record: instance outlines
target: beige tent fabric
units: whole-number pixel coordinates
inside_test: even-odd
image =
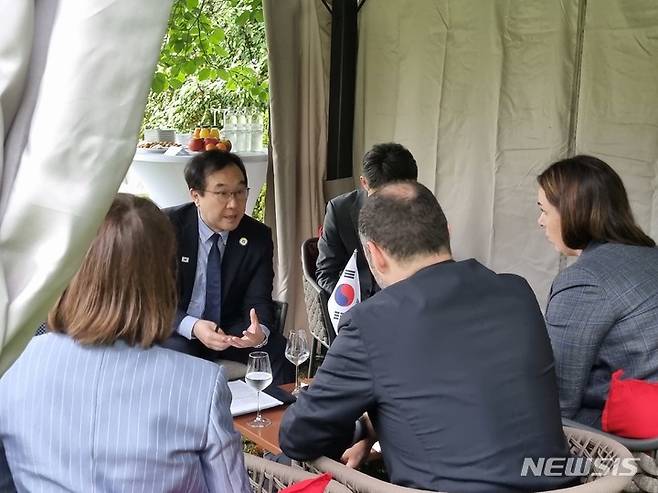
[[[0,159],[2,206],[0,223],[0,375],[18,356],[52,303],[74,273],[110,204],[131,161],[148,91],[172,0],[65,0],[20,1],[0,0],[0,10],[10,17],[0,35],[0,101],[4,146]]]
[[[271,122],[271,159],[273,166],[268,178],[268,209],[265,220],[273,228],[276,238],[274,298],[290,302],[287,327],[307,327],[301,280],[300,246],[304,239],[316,236],[324,214],[324,200],[322,196],[322,186],[326,165],[327,120],[330,31],[330,16],[319,1],[297,0],[263,0],[269,55]]]
[[[636,218],[640,224],[654,239],[658,239],[658,123],[658,2],[647,0],[628,2],[613,0],[588,1],[587,18],[584,40],[583,63],[580,102],[578,110],[577,152],[597,155],[611,164],[624,180]]]
[[[475,257],[496,271],[515,272],[529,279],[543,307],[551,283],[560,266],[559,256],[543,237],[536,224],[537,213],[535,176],[551,161],[568,156],[570,142],[576,151],[591,153],[606,159],[620,172],[628,188],[635,211],[642,225],[656,233],[656,169],[658,154],[658,4],[649,0],[634,2],[603,0],[586,3],[581,69],[577,62],[580,51],[577,26],[581,2],[574,0],[367,0],[361,11],[354,160],[358,177],[360,156],[375,142],[400,141],[414,153],[420,166],[420,181],[435,191],[451,223],[453,252],[457,258]],[[576,124],[575,133],[570,133],[571,118]]]

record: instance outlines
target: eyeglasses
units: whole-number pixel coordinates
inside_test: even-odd
[[[213,194],[216,198],[218,202],[223,203],[227,203],[233,198],[237,202],[242,202],[246,200],[248,196],[250,188],[244,188],[233,192],[223,191],[215,191],[205,190],[202,192]]]

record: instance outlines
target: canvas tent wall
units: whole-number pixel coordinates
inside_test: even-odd
[[[355,114],[354,187],[359,174],[362,154],[375,142],[400,141],[414,153],[420,166],[420,181],[434,191],[447,212],[452,229],[452,249],[458,258],[475,257],[494,270],[519,273],[529,280],[543,307],[554,275],[567,264],[550,246],[537,226],[536,175],[552,161],[579,153],[591,153],[609,162],[624,178],[638,222],[657,239],[656,185],[658,166],[658,3],[650,0],[368,0],[360,11]],[[272,74],[272,121],[275,173],[279,169],[312,169],[322,177],[325,151],[319,148],[309,160],[295,149],[307,141],[321,142],[326,129],[301,119],[277,119],[277,110],[312,96],[326,107],[330,16],[319,0],[266,0],[268,29],[275,34],[292,23],[299,40],[286,51],[270,51],[270,66],[299,63],[298,54],[322,67],[308,83]],[[325,196],[296,204],[307,211],[305,221],[277,227],[282,251],[293,252],[302,239],[314,234],[323,217],[316,204],[331,197]],[[298,276],[285,276],[285,265],[279,264],[279,279],[287,279],[286,296],[297,301],[297,323],[304,323]],[[287,84],[300,84],[288,100],[278,89]],[[291,185],[287,174],[278,177],[276,194]],[[304,186],[321,188],[314,183],[298,183],[289,190],[304,191]],[[277,201],[277,217],[285,217],[287,207]],[[305,36],[313,36],[315,52],[310,52]],[[277,147],[282,143],[286,150],[277,162]]]

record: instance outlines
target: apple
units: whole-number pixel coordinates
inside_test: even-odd
[[[226,139],[220,139],[220,144],[222,144],[222,147],[228,152],[230,152],[232,148],[232,144],[230,140]]]
[[[219,143],[219,139],[210,137],[208,137],[204,139],[205,146],[206,145],[211,144],[216,145]]]
[[[188,149],[191,151],[197,152],[205,150],[204,149],[204,140],[200,138],[192,138],[188,143]]]

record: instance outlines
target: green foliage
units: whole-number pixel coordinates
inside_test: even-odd
[[[267,186],[268,185],[264,184],[259,192],[259,194],[253,209],[251,216],[255,219],[261,222],[265,223],[265,214],[266,196]]]
[[[210,108],[239,108],[254,107],[265,113],[268,106],[268,81],[267,52],[262,5],[262,0],[175,0],[162,47],[160,59],[153,79],[144,121],[144,127],[170,127],[182,131],[188,131],[197,125],[214,123]]]

